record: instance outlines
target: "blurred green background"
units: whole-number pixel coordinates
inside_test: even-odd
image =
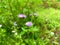
[[[0,0],[0,45],[60,45],[60,0]],[[29,21],[32,22],[33,25],[29,27],[24,24]],[[27,16],[27,18],[22,18],[22,19],[18,17],[19,14],[23,14]]]

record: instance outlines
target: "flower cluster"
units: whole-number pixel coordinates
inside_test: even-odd
[[[21,18],[26,18],[27,16],[23,14],[19,14],[18,17]],[[32,26],[33,25],[32,22],[28,21],[30,22],[26,22],[25,25],[28,26]],[[37,13],[33,13],[35,14],[30,14],[30,16],[35,15],[33,16],[37,16]]]
[[[18,17],[21,18],[26,18],[27,16],[23,14],[19,14]],[[33,25],[32,22],[28,21],[30,22],[26,22],[25,25],[28,26],[32,26]]]
[[[26,18],[28,17],[24,14],[18,14],[18,17],[21,18]],[[32,26],[33,24],[33,23],[29,21],[24,24],[27,26]],[[33,16],[37,16],[37,13],[33,13],[35,14],[30,14],[30,16],[35,15]],[[18,23],[14,22],[14,26],[17,26],[17,24]],[[2,27],[1,23],[0,25],[0,29]]]
[[[37,17],[38,16],[37,13],[33,13],[35,14],[30,14],[31,17],[32,15]]]

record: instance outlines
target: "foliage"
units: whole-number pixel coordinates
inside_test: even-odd
[[[60,13],[59,6],[60,8],[59,4],[57,9],[56,9],[54,8],[56,7],[50,5],[55,4],[51,1],[50,3],[50,0],[47,1],[47,0],[45,2],[49,2],[47,3],[48,5],[47,4],[45,9],[44,5],[45,5],[44,1],[45,0],[0,0],[0,45],[49,45],[47,44],[52,45],[59,45],[60,41],[59,38],[60,40],[59,36],[60,37],[59,33],[60,35]],[[57,2],[56,0],[55,2]],[[51,7],[55,7],[53,8]],[[48,6],[50,7],[47,7]]]

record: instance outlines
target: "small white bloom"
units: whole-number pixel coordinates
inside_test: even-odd
[[[32,16],[32,14],[29,15]]]
[[[34,13],[34,16],[38,16],[38,14],[36,13]]]
[[[54,35],[54,32],[51,32],[52,35]]]
[[[0,29],[2,27],[1,23],[0,25]]]
[[[16,31],[15,35],[19,34],[17,33]]]
[[[58,37],[55,37],[56,40]]]
[[[44,37],[40,38],[43,39],[44,39]]]
[[[15,33],[17,31],[13,30],[12,32]]]
[[[50,35],[53,36],[54,34],[54,32],[50,32]]]
[[[14,26],[17,26],[17,24],[18,23],[14,22]]]

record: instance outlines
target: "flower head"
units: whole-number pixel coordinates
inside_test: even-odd
[[[22,14],[19,14],[18,17],[21,18],[26,18],[26,15]]]
[[[15,33],[17,31],[13,30],[12,32]]]
[[[36,13],[34,13],[29,15],[32,16],[33,15],[34,16],[38,16],[38,14]]]
[[[34,13],[34,16],[37,16],[37,13]]]
[[[1,23],[0,25],[0,29],[2,27]]]
[[[24,25],[28,26],[32,26],[33,25],[32,22],[26,22],[26,24]]]
[[[54,35],[54,32],[50,32],[51,35]]]
[[[17,26],[17,24],[18,23],[14,22],[14,26]]]
[[[29,15],[32,16],[32,14]]]
[[[17,33],[16,31],[15,35],[19,34]]]

